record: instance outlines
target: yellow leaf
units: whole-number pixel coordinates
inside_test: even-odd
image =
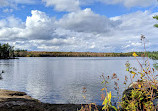
[[[135,75],[136,73],[134,71],[130,71],[130,73]]]
[[[141,85],[139,83],[138,87],[141,88]]]
[[[83,96],[84,99],[87,99],[85,98],[87,97]]]
[[[106,96],[102,104],[103,105],[107,105],[108,101]]]
[[[105,88],[102,88],[101,91],[105,90]]]
[[[97,105],[95,103],[91,103],[93,105]]]
[[[133,55],[135,57],[139,56],[134,52]]]
[[[108,92],[108,98],[110,102],[111,100],[111,90],[109,94]]]
[[[105,110],[106,108],[106,106],[104,106],[103,105],[102,110]]]
[[[133,76],[134,79],[135,75],[135,73]]]

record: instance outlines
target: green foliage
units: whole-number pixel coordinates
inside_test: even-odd
[[[154,52],[155,51],[151,52],[147,52],[149,58],[153,59],[154,60],[158,60],[158,51]]]
[[[105,85],[105,88],[101,89],[104,90],[106,92],[106,96],[104,97],[103,106],[104,104],[103,109],[106,111],[110,110],[109,109],[109,108],[113,108],[114,110],[137,111],[153,111],[157,109],[156,105],[155,107],[153,101],[153,100],[158,98],[158,85],[157,87],[158,81],[158,75],[155,75],[155,69],[153,68],[151,68],[148,56],[151,53],[147,52],[146,53],[146,48],[143,54],[140,56],[144,57],[144,63],[142,63],[138,60],[137,56],[140,55],[135,53],[132,54],[135,58],[140,66],[140,70],[136,68],[131,66],[131,65],[127,60],[126,67],[126,71],[129,72],[130,76],[130,79],[127,78],[127,76],[125,76],[125,80],[123,82],[124,85],[126,85],[128,80],[133,84],[129,86],[127,90],[125,90],[123,94],[122,98],[123,99],[118,99],[117,110],[114,106],[111,105],[111,96],[112,98],[111,92],[111,90],[109,94],[106,87],[108,82],[107,80],[113,79],[115,84],[114,89],[117,91],[118,97],[119,98],[119,95],[121,98],[121,95],[119,93],[119,89],[118,82],[120,82],[119,79],[115,73],[111,76],[113,77],[103,77]],[[145,37],[144,36],[142,37],[141,35],[141,40],[144,42]],[[133,82],[133,78],[134,79],[136,78],[138,79],[137,82]],[[145,44],[144,43],[144,47],[145,49]]]
[[[110,111],[110,109],[115,109],[113,110],[117,111],[117,108],[111,104],[111,91],[108,93],[107,91],[107,95],[104,100],[102,104],[103,105],[102,110],[105,110]]]
[[[158,20],[158,15],[154,16],[153,18]]]
[[[141,107],[141,104],[140,106],[141,101],[144,101],[145,99],[145,93],[139,90],[135,89],[134,88],[131,92],[131,94],[129,98],[127,95],[124,95],[123,100],[121,104],[122,108],[124,108],[126,110],[134,110],[138,108],[140,111]]]
[[[5,59],[14,58],[14,47],[9,45],[8,43],[6,44],[0,44],[0,59]]]
[[[24,50],[18,49],[14,51],[15,58],[16,57],[27,57],[28,55],[27,50]]]
[[[153,17],[154,19],[158,20],[158,15],[157,15]],[[158,24],[153,25],[158,28]]]
[[[158,28],[158,24],[153,25]]]

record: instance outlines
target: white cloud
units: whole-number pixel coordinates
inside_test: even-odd
[[[6,19],[2,20],[1,20],[0,24],[1,24],[0,26],[5,26],[0,29],[0,37],[1,41],[2,39],[6,40],[6,37],[9,38],[13,37],[23,39],[48,39],[52,36],[51,34],[54,29],[53,28],[53,18],[49,18],[45,13],[38,11],[35,10],[31,12],[32,14],[32,16],[28,16],[25,23],[24,23],[20,20],[18,18],[10,17]]]
[[[0,21],[0,28],[2,28],[6,26],[7,22],[7,21],[3,19],[1,20]]]
[[[16,18],[13,16],[9,16],[11,17],[7,17],[6,19],[1,19],[0,22],[0,28],[4,28],[2,27],[6,28],[4,27],[13,28],[17,27],[15,28],[19,27],[23,27],[24,24],[22,23],[21,19]]]
[[[3,10],[4,13],[9,13],[13,12],[13,9],[7,9],[9,8]]]
[[[153,5],[157,3],[157,0],[41,0],[46,3],[46,6],[54,6],[55,10],[60,11],[68,11],[70,12],[75,11],[80,9],[80,6],[86,5],[93,4],[97,2],[101,2],[102,3],[115,5],[116,4],[121,4],[128,8],[135,7],[147,7]]]
[[[54,9],[58,11],[68,11],[68,12],[80,10],[79,4],[80,6],[79,0],[41,0],[46,3],[46,6],[54,6]]]
[[[144,12],[140,11],[133,13],[110,18],[96,14],[89,9],[81,10],[75,13],[71,12],[67,14],[61,19],[57,20],[53,17],[46,16],[46,13],[36,10],[31,11],[32,15],[27,17],[25,22],[23,22],[19,19],[12,16],[5,19],[0,19],[0,42],[8,42],[14,45],[18,48],[25,48],[31,50],[36,50],[59,51],[90,51],[105,52],[126,51],[141,50],[141,43],[139,43],[140,38],[140,34],[144,34],[148,38],[149,42],[147,42],[147,47],[150,47],[150,50],[155,50],[157,46],[157,42],[158,29],[154,28],[153,25],[158,22],[151,16],[158,14],[158,13],[151,13],[147,11]]]
[[[17,8],[17,5],[20,4],[34,4],[38,1],[36,0],[0,0],[0,7],[6,7]],[[5,11],[7,11],[6,9]]]
[[[20,4],[35,4],[37,0],[13,0],[15,3]]]
[[[115,22],[108,19],[107,17],[98,15],[98,14],[93,13],[93,11],[91,9],[87,8],[88,9],[77,11],[79,12],[72,12],[66,15],[55,24],[57,24],[61,27],[66,29],[75,31],[80,32],[87,32],[94,33],[92,32],[96,33],[97,32],[104,33],[111,30],[112,29],[114,29],[118,24],[118,22]]]
[[[116,4],[121,4],[128,8],[134,7],[138,7],[136,6],[141,7],[147,7],[153,5],[157,3],[157,0],[80,0],[80,4],[83,5],[92,4],[98,2],[99,2],[107,4],[115,5]]]
[[[157,2],[157,0],[95,0],[98,1],[108,4],[122,4],[127,7],[129,8],[137,6],[146,7],[150,6]]]
[[[26,26],[22,33],[20,33],[21,36],[28,37],[31,39],[50,39],[54,37],[54,35],[55,25],[54,27],[55,18],[50,18],[43,12],[35,10],[34,10],[32,11],[31,12],[32,16],[28,16],[26,20],[25,26]]]
[[[126,40],[124,47],[128,46],[129,47],[125,49],[128,50],[128,51],[133,48],[133,50],[140,50],[142,47],[140,43],[137,41],[140,41],[140,34],[144,34],[147,38],[146,45],[147,43],[148,50],[152,50],[155,46],[154,47],[156,40],[157,42],[156,38],[158,37],[156,37],[158,33],[157,29],[154,27],[153,26],[157,21],[153,19],[153,16],[158,14],[158,13],[153,13],[153,14],[147,11],[143,12],[139,11],[134,13],[124,15],[117,17],[116,17],[110,19],[121,20],[122,22],[123,23],[119,25],[118,33],[116,30],[115,34],[116,32],[118,36],[122,36],[122,40]],[[131,42],[126,42],[129,40]]]

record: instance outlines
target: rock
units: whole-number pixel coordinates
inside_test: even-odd
[[[0,89],[0,111],[76,111],[81,109],[81,105],[80,104],[76,105],[78,104],[53,104],[43,103],[38,100],[33,98],[29,96],[24,92],[12,91],[8,90],[4,90]],[[101,110],[102,106],[98,106],[99,111]]]
[[[29,101],[38,101],[39,103],[39,101],[33,98],[32,98],[29,96],[24,92],[13,91],[0,89],[0,102],[6,101],[5,102],[14,100],[14,101],[18,100]]]

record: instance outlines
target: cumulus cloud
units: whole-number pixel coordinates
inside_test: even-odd
[[[12,17],[9,17],[5,19],[1,19],[0,22],[0,38],[1,42],[3,40],[8,40],[9,41],[16,38],[18,37],[16,35],[20,32],[22,27],[24,26],[21,20],[17,18],[13,17],[15,16],[10,16]]]
[[[145,12],[139,11],[137,12],[120,16],[111,18],[111,19],[116,20],[120,20],[122,21],[122,25],[121,23],[118,28],[119,28],[118,32],[116,31],[115,33],[119,33],[117,34],[118,36],[122,35],[122,37],[119,37],[123,40],[126,40],[125,45],[122,47],[126,48],[124,47],[129,46],[125,49],[130,50],[130,49],[134,50],[140,50],[142,46],[137,42],[140,41],[140,34],[144,34],[147,38],[147,40],[146,42],[149,49],[150,50],[152,50],[154,47],[155,43],[157,36],[156,38],[157,33],[157,29],[154,27],[153,26],[157,21],[153,19],[153,16],[158,14],[158,13],[151,13],[148,11],[143,11]]]
[[[80,4],[83,5],[92,4],[98,2],[104,3],[107,4],[116,5],[114,4],[119,4],[123,5],[128,8],[140,6],[138,7],[147,7],[152,5],[158,2],[156,1],[158,0],[80,0]]]
[[[138,7],[147,7],[152,5],[158,2],[156,1],[158,0],[41,0],[46,3],[46,6],[53,6],[55,10],[60,11],[68,11],[70,12],[75,11],[80,9],[80,5],[81,6],[89,4],[92,4],[97,2],[101,2],[102,3],[115,5],[116,4],[121,4],[128,8],[140,6]]]
[[[62,17],[61,19],[57,20],[53,17],[49,17],[46,13],[36,10],[32,10],[31,13],[32,15],[27,17],[25,22],[24,22],[17,18],[13,16],[0,20],[0,38],[1,42],[7,42],[13,45],[18,48],[24,48],[30,50],[34,50],[57,51],[86,51],[107,52],[117,52],[126,51],[141,50],[141,43],[139,43],[140,38],[140,34],[144,34],[148,39],[147,46],[150,47],[150,50],[154,50],[157,45],[157,41],[158,29],[154,28],[153,26],[157,21],[151,18],[158,13],[151,13],[147,11],[140,11],[133,13],[110,18],[96,14],[90,9],[86,9],[84,10],[80,10],[75,13],[71,12]]]
[[[53,23],[54,19],[53,18],[49,18],[45,13],[35,10],[31,12],[32,14],[32,16],[28,16],[25,23],[24,23],[19,19],[14,17],[10,17],[6,19],[0,21],[0,28],[1,26],[0,35],[0,39],[4,39],[12,37],[19,38],[28,39],[50,39],[52,35],[50,34],[52,33],[54,29],[53,28]]]
[[[80,10],[79,4],[80,6],[79,0],[41,0],[46,3],[46,6],[53,6],[55,10],[60,11],[68,11],[68,12]]]
[[[19,19],[12,16],[5,19],[0,20],[0,40],[3,41],[8,42],[15,45],[18,49],[21,45],[21,48],[34,49],[38,50],[43,48],[43,50],[46,50],[46,47],[54,47],[55,48],[51,50],[57,50],[57,47],[65,45],[71,45],[73,42],[73,36],[71,39],[69,34],[68,37],[65,35],[64,34],[70,32],[62,29],[60,29],[57,30],[54,23],[55,23],[55,18],[53,17],[49,17],[43,12],[35,10],[31,11],[31,13],[32,15],[27,17],[26,21],[24,22],[23,22]],[[20,45],[19,42],[19,41],[22,41]],[[61,32],[63,32],[63,34],[62,34]],[[51,48],[47,48],[49,49]],[[60,33],[59,31],[60,30]],[[24,46],[26,47],[23,47]]]
[[[156,0],[96,0],[107,4],[122,4],[127,7],[129,8],[137,6],[146,7],[153,5],[155,2],[156,4]]]
[[[72,12],[66,15],[55,24],[57,24],[61,27],[78,32],[91,32],[89,33],[98,32],[107,32],[113,29],[117,26],[119,22],[110,20],[106,17],[105,16],[101,16],[97,14],[93,13],[93,11],[91,9],[87,8],[88,9],[77,11],[79,12]]]
[[[50,18],[43,12],[35,10],[34,10],[31,12],[32,16],[28,17],[27,16],[26,23],[26,27],[21,35],[27,37],[34,39],[51,39],[53,37],[55,28],[54,26],[55,18]]]

